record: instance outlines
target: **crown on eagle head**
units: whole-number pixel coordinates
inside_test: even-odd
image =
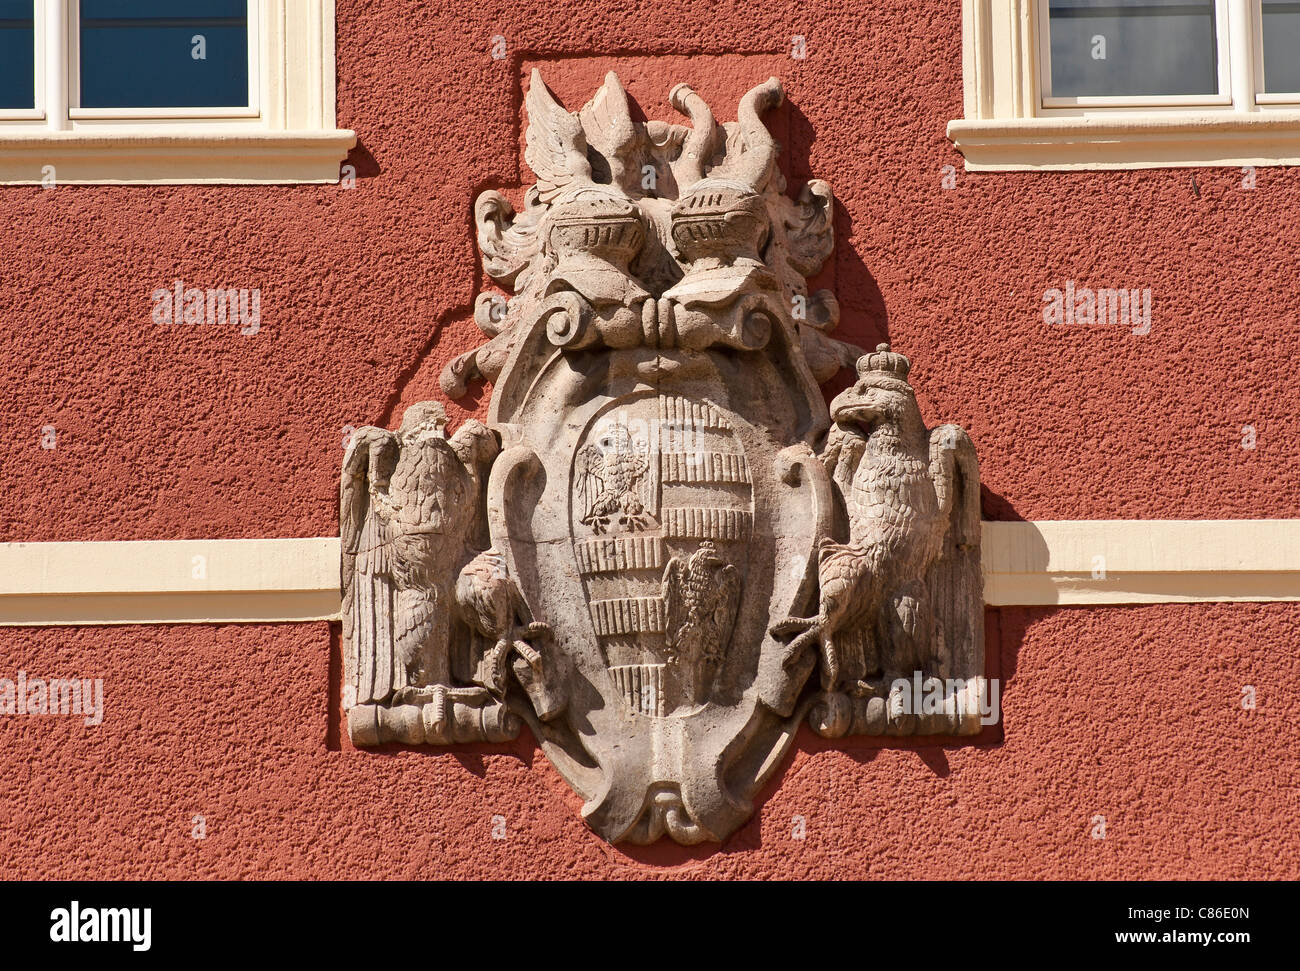
[[[906,382],[910,367],[910,360],[902,354],[891,351],[889,343],[880,343],[874,352],[863,355],[858,359],[856,367],[859,377],[863,379],[874,377],[892,378],[896,380]]]

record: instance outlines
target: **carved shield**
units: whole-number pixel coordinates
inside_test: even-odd
[[[747,458],[731,421],[709,403],[668,395],[643,395],[607,405],[581,438],[576,454],[571,522],[575,559],[591,615],[592,635],[599,643],[615,688],[633,713],[654,717],[682,717],[711,700],[720,671],[724,668],[746,574],[754,520],[754,500]]]
[[[730,389],[720,372],[736,365],[729,355],[685,352],[603,351],[602,383],[581,373],[583,363],[555,349],[513,414],[493,417],[508,446],[495,466],[488,491],[494,547],[506,550],[532,615],[551,626],[555,649],[571,667],[569,707],[560,719],[545,724],[520,705],[548,755],[586,801],[584,816],[606,839],[650,842],[667,832],[681,843],[723,838],[750,815],[752,797],[792,737],[795,699],[813,662],[807,657],[787,669],[783,647],[767,630],[806,600],[812,551],[827,525],[829,484],[807,446],[793,445],[800,409],[754,380]],[[755,353],[748,367],[781,387],[781,377],[766,356]]]
[[[717,127],[707,106],[686,85],[674,89],[674,102],[694,127],[655,134],[631,121],[623,88],[612,74],[591,104],[574,116],[554,101],[536,75],[529,89],[528,163],[539,176],[535,206],[511,239],[497,234],[501,199],[488,193],[480,202],[490,226],[480,237],[498,278],[521,266],[501,358],[483,353],[461,369],[498,369],[488,420],[505,447],[488,481],[488,514],[494,549],[503,551],[531,618],[549,628],[550,680],[567,685],[567,708],[545,721],[527,703],[517,705],[554,763],[584,799],[588,824],[611,841],[651,842],[666,833],[682,844],[724,838],[751,815],[751,800],[795,734],[796,701],[816,661],[771,636],[770,628],[806,607],[815,587],[814,547],[831,529],[831,486],[813,451],[830,421],[791,308],[807,304],[806,279],[829,253],[828,189],[791,202],[773,178],[777,147],[758,115],[781,101],[781,84],[773,78],[746,94],[735,126]],[[658,189],[624,177],[649,168],[664,176]],[[605,161],[591,167],[583,142]]]

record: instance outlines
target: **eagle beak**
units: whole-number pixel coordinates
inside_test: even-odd
[[[882,415],[880,410],[872,405],[865,402],[846,402],[832,409],[832,418],[839,425],[858,425],[864,432],[869,432],[874,424],[880,420]]]

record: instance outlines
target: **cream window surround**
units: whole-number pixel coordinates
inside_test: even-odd
[[[250,76],[255,79],[251,108],[240,110],[83,110],[75,107],[72,25],[75,21],[77,0],[36,0],[37,74],[35,110],[0,112],[0,185],[247,183],[327,183],[339,181],[341,163],[356,143],[355,132],[335,128],[335,0],[253,0],[250,9]]]
[[[1149,103],[1044,108],[1042,76],[1045,6],[1038,0],[962,0],[964,118],[951,121],[946,131],[971,171],[1103,169],[1203,166],[1254,166],[1300,164],[1300,103],[1260,94],[1261,36],[1258,0],[1220,0],[1220,31],[1227,30],[1230,96],[1202,106]]]

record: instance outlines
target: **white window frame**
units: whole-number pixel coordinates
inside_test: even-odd
[[[1230,106],[1232,102],[1231,87],[1229,5],[1228,0],[1214,0],[1216,19],[1217,94],[1194,95],[1138,96],[1093,96],[1059,97],[1052,95],[1050,30],[1042,29],[1049,21],[1050,0],[1038,0],[1037,21],[1038,26],[1041,105],[1045,110],[1067,108],[1104,107],[1147,107]]]
[[[1276,105],[1300,106],[1300,92],[1279,92],[1269,93],[1264,91],[1265,69],[1263,42],[1262,3],[1252,3],[1253,22],[1252,27],[1254,43],[1254,58],[1255,74],[1254,78],[1255,102],[1261,107]],[[1296,54],[1300,58],[1300,51]]]
[[[68,5],[66,40],[58,47],[68,52],[69,98],[68,111],[70,120],[111,119],[260,118],[261,86],[260,82],[261,54],[260,34],[264,11],[263,0],[247,0],[248,84],[248,105],[224,107],[84,108],[80,106],[81,92],[80,71],[81,53],[80,49],[81,31],[80,2],[73,0]]]
[[[963,156],[968,171],[1110,169],[1228,165],[1234,166],[1300,164],[1300,95],[1263,95],[1260,0],[1215,0],[1219,50],[1220,87],[1218,96],[1061,99],[1050,97],[1050,45],[1047,38],[1047,0],[963,0],[964,118],[949,122],[948,135]]]
[[[36,108],[0,111],[0,184],[56,184],[323,183],[339,181],[340,165],[356,142],[355,132],[335,128],[335,0],[251,0],[249,14],[249,105],[226,108],[79,108],[79,0],[35,0],[36,60]]]
[[[0,123],[11,121],[42,121],[45,117],[45,83],[46,20],[42,15],[41,0],[34,2],[34,41],[35,45],[34,60],[34,107],[29,109],[0,108]]]

